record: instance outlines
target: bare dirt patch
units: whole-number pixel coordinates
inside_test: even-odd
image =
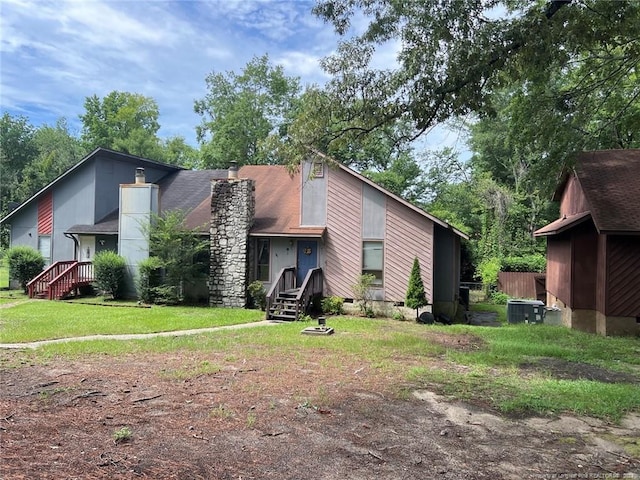
[[[551,358],[542,358],[520,364],[520,368],[529,371],[544,372],[556,378],[566,380],[588,380],[597,381],[605,383],[640,383],[640,377],[634,374],[614,371],[589,364],[550,357]]]
[[[617,439],[640,439],[640,422],[634,416],[618,427],[596,420],[571,417],[524,419],[505,419],[494,413],[437,396],[429,391],[412,391],[404,396],[400,394],[405,383],[401,369],[369,364],[356,357],[334,357],[323,351],[285,352],[262,351],[258,349],[246,358],[219,353],[185,352],[120,357],[95,356],[75,361],[53,359],[46,365],[25,363],[15,367],[20,352],[0,351],[0,479],[82,479],[118,478],[187,479],[466,479],[637,478],[630,475],[640,472],[640,459],[629,453]],[[132,434],[128,440],[115,442],[114,433],[126,426]],[[473,336],[460,343],[460,348],[476,348]],[[446,335],[439,339],[443,344],[452,339]]]

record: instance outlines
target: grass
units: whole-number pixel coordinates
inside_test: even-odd
[[[303,361],[313,351],[315,365],[340,365],[354,359],[364,367],[380,375],[393,374],[393,378],[405,377],[406,382],[398,386],[398,395],[407,397],[407,389],[425,388],[448,396],[512,414],[544,414],[568,412],[618,421],[628,412],[640,412],[640,383],[608,383],[586,380],[570,380],[555,378],[549,371],[521,370],[521,364],[551,358],[567,362],[579,362],[618,372],[640,374],[640,343],[637,338],[607,338],[554,326],[541,325],[507,324],[497,328],[464,325],[444,326],[427,326],[409,322],[341,316],[328,318],[328,322],[337,332],[330,336],[309,336],[299,334],[307,324],[296,322],[261,328],[221,331],[209,334],[127,341],[105,340],[86,342],[68,342],[45,346],[33,352],[14,352],[15,365],[28,356],[33,361],[45,361],[57,357],[77,358],[88,355],[122,355],[171,352],[216,352],[227,358],[251,358],[255,356],[268,356],[274,358],[274,368],[279,368],[279,359],[286,357],[288,361]],[[19,338],[41,338],[45,335],[66,336],[72,334],[141,332],[218,325],[260,320],[264,312],[242,310],[175,307],[155,307],[150,309],[116,308],[55,302],[29,302],[2,311],[0,338],[4,341],[15,341]],[[221,368],[214,363],[194,362],[160,374],[179,379],[215,374]],[[222,408],[212,412],[215,417],[229,414]],[[503,308],[502,306],[475,306],[486,310]],[[466,349],[457,345],[472,345]]]
[[[51,301],[31,301],[3,310],[0,331],[0,343],[18,343],[48,339],[54,339],[99,334],[149,333],[229,325],[258,321],[264,319],[264,312],[253,310],[211,308],[173,307],[132,308],[92,305]]]

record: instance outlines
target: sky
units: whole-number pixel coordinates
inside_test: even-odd
[[[272,64],[282,66],[286,75],[300,78],[302,85],[323,85],[329,78],[319,66],[320,59],[336,50],[339,38],[330,26],[312,14],[313,0],[78,0],[58,1],[0,0],[0,113],[26,117],[33,126],[52,125],[61,117],[66,118],[74,134],[80,134],[81,123],[78,117],[84,112],[84,98],[95,95],[102,98],[114,90],[141,94],[154,99],[159,107],[160,138],[180,136],[196,147],[195,128],[202,120],[193,110],[194,101],[206,95],[205,77],[211,73],[240,72],[252,58],[267,54]],[[458,133],[437,127],[421,142],[426,148],[459,147],[463,141]],[[393,64],[399,46],[390,44],[384,46],[375,57],[379,66]],[[364,27],[364,19],[353,20],[354,31]]]

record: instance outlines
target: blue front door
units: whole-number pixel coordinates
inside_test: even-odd
[[[296,286],[300,286],[304,280],[309,270],[317,267],[317,241],[299,240],[297,243],[297,269]]]

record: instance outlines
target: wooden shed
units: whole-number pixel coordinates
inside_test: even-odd
[[[578,156],[574,171],[566,175],[553,198],[560,202],[560,218],[535,232],[536,236],[547,236],[547,303],[563,307],[563,323],[569,327],[604,335],[635,334],[640,333],[640,149],[584,152]]]

